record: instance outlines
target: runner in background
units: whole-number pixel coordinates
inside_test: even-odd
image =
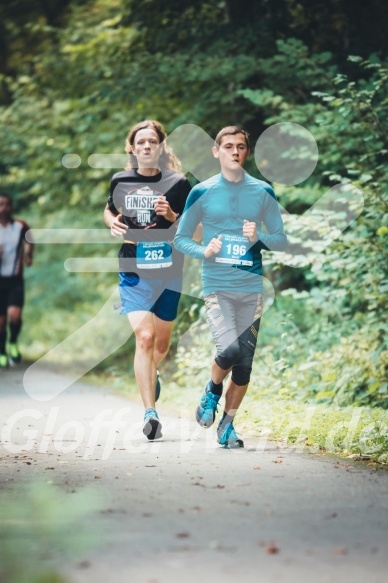
[[[32,263],[33,249],[33,244],[25,242],[25,234],[30,229],[24,221],[13,218],[13,205],[12,198],[7,194],[0,194],[0,368],[6,368],[10,361],[17,364],[22,359],[17,342],[22,324],[22,311],[24,303],[24,292],[23,269],[24,264],[29,267]]]
[[[151,440],[162,437],[162,426],[155,407],[160,391],[158,368],[168,351],[179,302],[182,283],[183,255],[174,249],[173,244],[178,219],[182,213],[191,187],[184,175],[180,173],[180,163],[171,150],[165,145],[166,134],[162,125],[154,120],[146,120],[135,125],[130,131],[126,140],[126,151],[129,156],[129,165],[125,170],[114,175],[111,181],[109,198],[104,213],[104,219],[113,237],[123,237],[124,241],[119,253],[119,287],[121,299],[121,315],[126,313],[136,337],[136,349],[134,363],[135,375],[145,408],[143,433]]]

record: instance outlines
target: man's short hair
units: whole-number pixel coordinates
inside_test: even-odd
[[[222,128],[217,135],[215,139],[215,144],[217,148],[221,145],[222,138],[227,135],[235,135],[240,133],[244,135],[246,143],[248,149],[250,149],[249,136],[248,132],[242,129],[237,126],[228,126],[223,128]]]

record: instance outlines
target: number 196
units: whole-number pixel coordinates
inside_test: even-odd
[[[234,255],[243,256],[245,255],[247,250],[245,245],[231,244],[227,244],[227,251],[228,255],[232,254]]]

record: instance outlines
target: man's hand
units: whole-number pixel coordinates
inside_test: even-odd
[[[126,232],[128,228],[128,226],[121,222],[122,214],[118,215],[112,219],[110,226],[111,233],[113,237],[118,237],[123,236]]]
[[[210,241],[205,250],[204,255],[205,258],[208,258],[214,254],[218,254],[221,249],[222,245],[222,235],[219,235],[218,238],[214,238]]]
[[[244,220],[243,231],[243,235],[249,238],[249,240],[253,243],[255,243],[258,239],[257,233],[256,224],[255,222],[249,222],[248,220]]]
[[[162,197],[158,197],[154,202],[155,213],[159,216],[163,216],[167,220],[173,224],[177,219],[177,214],[172,210],[168,201]]]
[[[24,258],[23,256],[24,264],[28,267],[32,266],[33,259],[33,244],[31,243],[26,243],[24,247]]]

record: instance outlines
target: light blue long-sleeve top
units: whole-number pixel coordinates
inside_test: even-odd
[[[228,181],[221,173],[197,185],[190,192],[174,241],[175,247],[183,253],[203,260],[202,271],[203,292],[205,296],[213,291],[232,290],[250,292],[262,292],[262,259],[261,250],[282,251],[287,247],[287,240],[279,207],[274,191],[270,185],[245,173],[241,181],[237,182]],[[222,235],[223,246],[226,241],[226,236],[242,237],[244,219],[256,223],[258,240],[255,244],[248,242],[251,252],[252,265],[231,265],[216,262],[216,254],[207,259],[204,256],[205,249],[212,238]],[[201,221],[203,229],[203,245],[193,241],[192,236]],[[264,223],[267,233],[261,230]]]

